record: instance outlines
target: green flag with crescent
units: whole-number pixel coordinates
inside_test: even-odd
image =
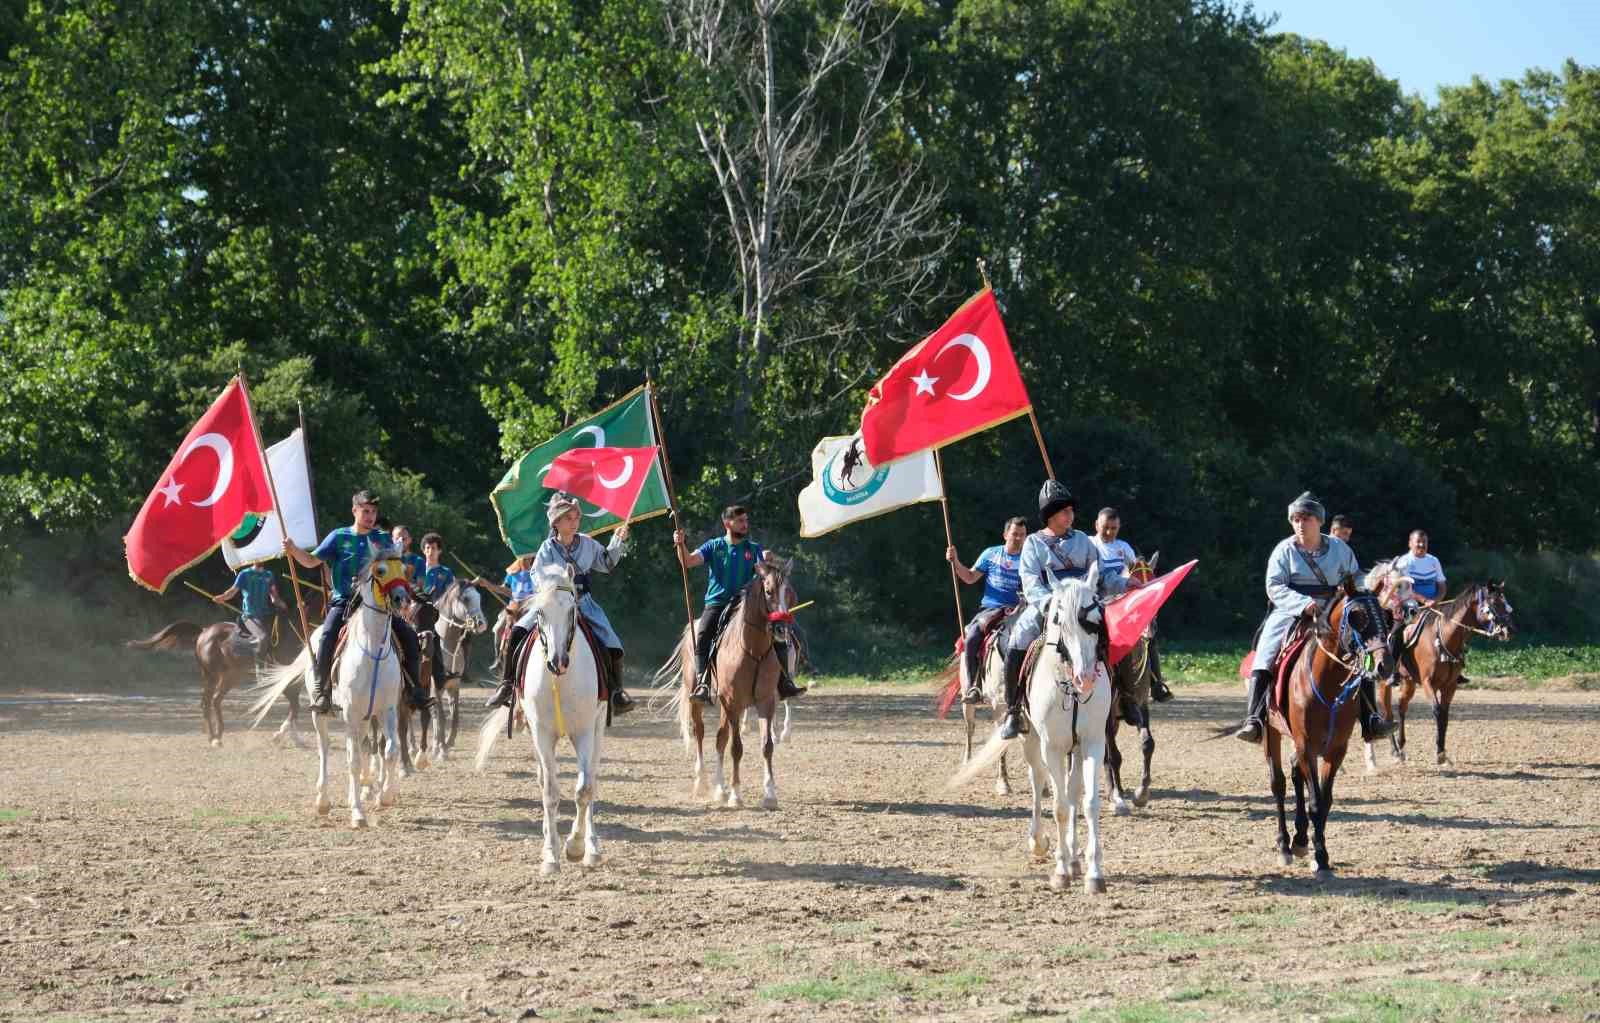
[[[554,491],[544,487],[542,481],[558,454],[579,447],[643,447],[659,445],[651,413],[649,392],[643,385],[606,408],[570,426],[520,457],[490,494],[504,541],[518,555],[535,552],[549,534],[546,510]],[[636,504],[632,522],[669,512],[670,508],[659,457],[648,466],[648,478]],[[623,520],[588,501],[580,501],[583,514],[581,529],[591,534],[616,527]]]

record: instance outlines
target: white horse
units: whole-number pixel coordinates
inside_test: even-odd
[[[535,613],[535,631],[527,638],[523,666],[519,669],[517,691],[527,719],[539,765],[543,800],[543,847],[541,873],[547,875],[558,873],[559,797],[556,743],[562,735],[570,739],[577,756],[576,815],[564,849],[566,859],[595,867],[601,860],[601,846],[594,827],[594,802],[598,794],[598,776],[605,725],[604,706],[600,703],[598,666],[588,640],[580,638],[577,617],[578,597],[570,570],[547,568],[538,580],[540,586],[530,601]],[[481,725],[476,767],[481,773],[508,723],[511,709],[500,707]]]
[[[467,668],[472,636],[485,632],[489,627],[482,610],[482,598],[478,589],[464,580],[457,580],[434,602],[438,613],[437,629],[439,661],[433,669],[434,690],[437,698],[434,705],[433,758],[445,762],[454,743],[460,716],[460,685]]]
[[[396,804],[395,782],[399,774],[398,710],[401,687],[400,653],[393,637],[391,597],[405,592],[404,564],[396,557],[379,557],[370,562],[357,578],[353,589],[362,597],[359,607],[349,616],[345,642],[330,672],[333,683],[332,701],[342,714],[345,730],[352,828],[366,827],[367,819],[362,787],[363,777],[371,772],[362,765],[362,736],[368,722],[380,723],[385,740],[381,760],[375,757],[373,787],[380,808]],[[298,658],[291,665],[265,670],[263,683],[254,689],[264,691],[252,706],[257,723],[286,688],[305,677],[309,693],[312,655],[326,626],[319,626]],[[327,714],[312,714],[318,741],[318,772],[314,810],[319,816],[328,814],[332,806],[328,793],[330,739]]]
[[[1087,894],[1102,894],[1106,890],[1099,839],[1099,772],[1104,759],[1106,722],[1113,696],[1108,671],[1096,658],[1096,632],[1103,624],[1103,608],[1094,600],[1099,578],[1099,565],[1093,561],[1084,579],[1059,582],[1047,607],[1043,649],[1027,683],[1026,711],[1032,727],[1022,740],[1033,795],[1029,839],[1030,853],[1043,858],[1050,848],[1041,823],[1042,795],[1047,771],[1053,792],[1056,835],[1055,867],[1049,884],[1059,892],[1081,869]],[[1001,757],[1008,743],[995,736],[950,782],[951,788],[969,783]],[[1081,854],[1077,846],[1077,814],[1082,809],[1087,837]]]

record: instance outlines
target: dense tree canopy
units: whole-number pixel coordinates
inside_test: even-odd
[[[1307,486],[1362,517],[1371,554],[1394,552],[1409,524],[1431,525],[1439,547],[1595,549],[1600,527],[1600,69],[1578,66],[1447,88],[1430,104],[1361,61],[1220,0],[741,0],[723,6],[696,0],[291,0],[269,5],[33,0],[0,12],[0,537],[21,528],[122,528],[187,425],[234,371],[249,372],[269,436],[286,431],[303,405],[327,514],[359,480],[395,494],[394,513],[451,529],[469,551],[498,551],[486,493],[516,453],[650,375],[660,384],[678,486],[692,523],[735,496],[753,501],[775,535],[787,536],[814,441],[852,428],[872,379],[980,284],[973,261],[985,258],[1059,469],[1088,504],[1120,503],[1138,545],[1208,559],[1196,586],[1249,616],[1264,546],[1281,533],[1285,500]],[[939,524],[916,509],[805,548],[823,583],[863,599],[893,595],[915,620],[942,620]],[[1024,426],[1009,425],[948,452],[957,539],[975,548],[1010,514],[1030,512],[1041,471]]]

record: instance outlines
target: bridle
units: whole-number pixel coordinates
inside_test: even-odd
[[[572,596],[572,602],[567,612],[567,630],[565,647],[561,655],[570,667],[571,653],[577,633],[577,590],[569,579],[552,582],[550,590],[564,592]],[[533,625],[534,635],[538,636],[546,642],[548,651],[548,641],[545,612],[541,609],[535,612]],[[547,655],[547,666],[553,675],[563,675],[565,671],[558,671]]]

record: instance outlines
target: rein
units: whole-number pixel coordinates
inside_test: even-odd
[[[1331,746],[1334,731],[1333,724],[1342,708],[1358,693],[1366,672],[1361,664],[1347,661],[1337,652],[1328,648],[1324,641],[1325,637],[1313,627],[1317,650],[1345,669],[1347,677],[1332,701],[1322,691],[1320,682],[1313,676],[1310,661],[1302,662],[1310,690],[1317,700],[1327,711],[1329,720],[1324,730],[1325,734],[1322,755],[1326,756]],[[1347,644],[1353,631],[1349,623],[1349,613],[1351,605],[1363,599],[1359,596],[1346,598],[1341,608],[1341,616],[1337,641],[1339,645]],[[1368,614],[1374,610],[1369,607]]]

